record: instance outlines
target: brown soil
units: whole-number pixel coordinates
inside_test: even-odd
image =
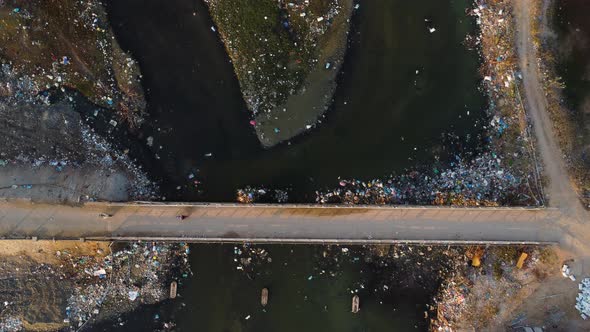
[[[60,255],[68,253],[76,256],[89,255],[94,256],[108,254],[108,243],[67,241],[45,241],[15,240],[13,241],[0,241],[0,291],[3,301],[3,309],[0,313],[0,318],[4,319],[8,317],[20,318],[26,331],[54,331],[64,327],[65,308],[74,286],[72,281],[59,277],[61,264]]]
[[[55,264],[61,263],[57,251],[63,252],[67,251],[75,256],[83,256],[87,255],[92,256],[99,254],[104,256],[109,250],[109,242],[85,242],[64,240],[62,241],[48,241],[42,240],[38,241],[22,240],[4,240],[0,242],[0,258],[6,258],[12,256],[25,256],[38,263]]]
[[[513,309],[510,319],[518,315],[524,315],[526,324],[530,326],[543,326],[545,331],[586,331],[590,330],[590,321],[583,321],[580,317],[579,313],[574,307],[576,297],[578,293],[578,284],[580,279],[586,276],[582,274],[580,263],[576,260],[570,261],[576,256],[566,251],[554,248],[556,254],[555,263],[540,271],[543,273],[543,279],[526,286],[529,290],[526,295],[519,300],[520,304]],[[571,267],[574,274],[578,279],[575,283],[568,278],[564,278],[561,273],[561,266],[565,261]]]

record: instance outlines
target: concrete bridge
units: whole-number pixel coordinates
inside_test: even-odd
[[[565,234],[559,224],[563,217],[561,210],[538,208],[467,208],[400,206],[344,206],[201,204],[167,203],[88,203],[78,206],[38,204],[21,201],[0,201],[0,237],[11,238],[114,240],[151,240],[199,242],[304,243],[356,243],[360,244],[397,243],[486,243],[499,244],[516,243],[531,244],[563,242]],[[113,216],[105,219],[99,217],[102,212]],[[177,215],[187,215],[186,220],[178,220]]]

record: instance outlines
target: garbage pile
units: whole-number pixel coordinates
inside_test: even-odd
[[[492,119],[487,129],[487,142],[490,150],[501,156],[510,167],[513,172],[528,182],[533,196],[537,196],[537,205],[543,203],[542,188],[539,169],[541,165],[537,162],[533,144],[534,138],[530,132],[531,125],[528,121],[522,102],[519,87],[519,82],[522,78],[519,69],[515,48],[515,33],[512,5],[512,1],[499,1],[475,0],[473,8],[467,13],[474,17],[480,29],[478,36],[468,36],[466,43],[479,51],[481,65],[479,71],[482,76],[481,89],[489,96],[488,116]]]
[[[575,307],[580,313],[582,319],[587,320],[590,315],[590,278],[584,278],[579,285],[580,292],[576,298],[576,303]]]
[[[455,277],[444,285],[439,292],[439,297],[436,309],[437,315],[431,326],[433,331],[439,331],[450,332],[454,331],[452,320],[450,323],[447,317],[450,319],[461,316],[466,308],[465,304],[466,298],[469,294],[469,290],[472,285],[469,280],[460,275]]]
[[[87,160],[85,162],[92,165],[96,165],[107,172],[115,170],[118,166],[124,168],[133,179],[130,183],[129,194],[133,199],[151,199],[156,197],[158,188],[156,184],[149,179],[147,173],[140,168],[137,164],[132,161],[127,153],[122,152],[115,148],[104,138],[95,133],[89,126],[82,125],[81,129],[82,139],[86,147],[90,150],[86,155]]]
[[[38,92],[41,87],[35,78],[19,72],[12,65],[5,63],[0,66],[0,116],[5,120],[0,126],[1,131],[14,134],[5,136],[3,140],[4,147],[0,153],[0,166],[15,165],[24,165],[32,167],[50,166],[60,173],[69,167],[78,168],[85,166],[101,172],[106,175],[123,170],[131,178],[129,192],[132,199],[147,199],[155,197],[156,187],[147,176],[129,157],[126,153],[120,151],[107,142],[105,138],[97,134],[85,123],[81,120],[70,97],[54,103],[48,102],[53,93],[49,91]],[[65,131],[69,135],[62,135]]]
[[[32,103],[37,102],[46,103],[47,101],[42,94],[37,93],[41,90],[41,88],[37,80],[27,75],[20,74],[11,64],[2,62],[0,66],[0,103],[8,105],[15,105],[19,103]]]
[[[539,264],[543,264],[540,258],[545,250],[551,250],[543,247],[511,246],[471,246],[464,249],[461,254],[455,256],[455,265],[444,281],[435,300],[436,315],[431,319],[431,330],[448,332],[472,329],[478,331],[487,328],[490,322],[498,317],[502,308],[508,310],[521,304],[524,299],[521,290],[527,285],[545,278],[534,271],[539,271]],[[523,265],[523,257],[531,256],[527,263]]]
[[[286,190],[276,189],[272,189],[253,187],[247,186],[246,188],[237,190],[237,202],[244,204],[250,204],[258,202],[267,202],[284,203],[288,201],[288,193]]]
[[[72,330],[77,329],[93,318],[112,318],[123,312],[131,311],[140,304],[151,304],[167,298],[169,283],[173,280],[178,280],[182,277],[186,278],[191,273],[188,261],[188,246],[184,244],[173,245],[150,242],[136,242],[103,257],[99,256],[73,256],[67,253],[59,253],[67,278],[74,280],[76,285],[65,312],[64,323],[69,324]]]
[[[369,181],[353,180],[339,180],[340,188],[326,192],[316,192],[316,202],[323,204],[330,203],[353,204],[420,204],[478,206],[495,206],[508,203],[508,199],[516,197],[526,201],[529,197],[522,194],[524,190],[522,181],[503,166],[502,159],[493,153],[484,153],[469,161],[456,157],[456,161],[451,163],[448,169],[433,169],[428,172],[413,171],[409,173],[383,180],[378,179]]]
[[[7,317],[9,318],[4,318],[0,320],[0,331],[12,332],[15,331],[23,331],[24,327],[23,323],[20,319],[12,317]]]
[[[491,120],[484,128],[486,130],[487,152],[472,160],[458,156],[444,169],[420,170],[416,169],[402,175],[368,181],[353,179],[340,181],[340,188],[323,192],[316,192],[316,202],[323,204],[330,203],[355,204],[420,204],[472,206],[525,205],[541,205],[544,201],[539,169],[528,125],[523,128],[521,124],[527,122],[519,95],[517,79],[521,77],[518,71],[514,49],[511,1],[500,1],[475,0],[473,9],[468,13],[476,18],[476,22],[480,27],[480,35],[467,37],[466,44],[480,51],[481,63],[480,71],[483,77],[481,88],[486,92],[490,100],[487,112]]]

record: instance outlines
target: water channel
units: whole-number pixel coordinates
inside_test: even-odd
[[[375,256],[367,255],[367,249],[359,247],[331,247],[331,253],[324,257],[325,246],[261,246],[268,252],[272,262],[258,262],[253,270],[244,271],[236,268],[234,245],[200,245],[192,247],[191,260],[194,276],[184,281],[179,290],[181,297],[156,306],[144,307],[139,311],[121,317],[122,327],[119,321],[105,323],[95,329],[107,331],[143,331],[161,328],[164,322],[175,321],[177,331],[254,331],[258,332],[289,331],[427,331],[428,320],[425,316],[426,304],[431,303],[432,292],[436,289],[439,263],[425,268],[425,264],[416,265],[416,258],[386,259],[386,265],[378,263]],[[351,300],[353,292],[361,298],[361,310],[356,314],[351,313]],[[263,307],[260,302],[262,287],[269,290],[268,304]],[[418,276],[427,269],[431,278]],[[366,261],[367,256],[373,257],[373,261]]]
[[[469,0],[363,0],[354,15],[348,51],[332,106],[319,126],[289,142],[268,150],[260,148],[230,62],[217,34],[211,31],[212,22],[201,0],[115,0],[107,1],[109,16],[119,43],[139,61],[148,102],[148,119],[135,138],[142,143],[150,136],[154,137],[146,168],[154,178],[161,180],[167,200],[235,201],[235,189],[249,185],[291,188],[291,201],[313,201],[315,190],[336,186],[338,176],[365,179],[381,177],[413,167],[433,164],[437,155],[442,162],[455,153],[467,153],[478,150],[486,100],[478,90],[477,52],[466,50],[463,41],[466,35],[475,31],[474,22],[465,15]],[[378,294],[370,290],[372,284],[380,284],[387,277],[370,269],[362,262],[341,263],[336,277],[307,280],[317,269],[322,248],[311,246],[277,246],[268,248],[274,262],[265,266],[251,279],[237,269],[232,259],[233,245],[200,245],[192,247],[191,261],[195,274],[180,287],[181,299],[142,309],[124,317],[124,327],[111,322],[97,329],[135,331],[151,330],[170,318],[177,323],[179,331],[422,331],[428,329],[424,311],[436,287],[428,289],[399,279],[395,284],[403,285]],[[361,291],[362,309],[358,315],[350,314],[351,290],[362,282],[368,287]],[[261,287],[271,288],[271,305],[263,311],[258,302]],[[192,172],[202,184],[196,189],[187,178]],[[437,29],[430,34],[425,23],[427,17]],[[455,142],[445,139],[449,132],[461,138]]]
[[[291,189],[292,201],[313,201],[314,190],[337,186],[337,176],[370,179],[434,161],[434,155],[444,158],[451,148],[443,139],[444,133],[453,133],[463,138],[461,149],[473,150],[477,147],[486,100],[478,90],[477,53],[467,50],[462,42],[467,34],[475,30],[473,21],[465,16],[468,0],[438,1],[427,0],[413,1],[387,0],[363,2],[354,15],[349,49],[332,106],[319,126],[304,135],[270,150],[261,147],[249,123],[249,114],[241,97],[232,66],[218,37],[210,28],[212,24],[204,4],[197,0],[149,1],[109,1],[109,16],[121,45],[139,61],[147,94],[149,119],[142,130],[142,139],[153,135],[154,143],[151,153],[159,156],[158,169],[151,174],[164,181],[163,190],[168,200],[234,201],[236,189],[249,185]],[[431,19],[437,30],[429,34],[424,18]],[[200,183],[197,189],[187,177],[192,173]],[[466,144],[464,139],[468,134],[472,139]]]

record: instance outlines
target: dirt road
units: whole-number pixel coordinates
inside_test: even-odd
[[[536,53],[531,36],[532,2],[531,0],[515,0],[516,36],[517,51],[523,78],[524,94],[526,101],[527,113],[532,120],[538,148],[540,151],[545,169],[545,173],[549,181],[547,191],[550,206],[557,207],[578,221],[588,220],[588,216],[581,205],[567,173],[567,169],[560,149],[556,141],[552,124],[547,111],[547,101],[541,83],[538,70]]]

